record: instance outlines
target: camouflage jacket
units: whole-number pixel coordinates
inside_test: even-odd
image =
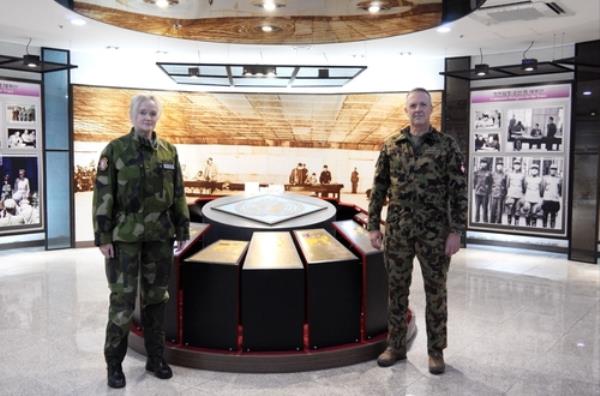
[[[103,151],[98,164],[96,181],[93,198],[93,219],[96,246],[116,241],[131,242],[166,240],[170,239],[185,240],[189,239],[189,214],[185,197],[181,170],[176,149],[173,145],[153,135],[152,141],[139,138],[132,129],[130,133],[110,142]]]
[[[409,126],[385,141],[377,161],[369,211],[368,230],[379,230],[380,214],[386,194],[389,198],[389,203],[386,227],[400,230],[402,235],[430,239],[445,237],[450,232],[462,233],[465,229],[468,200],[463,158],[459,148],[454,139],[433,129],[423,136],[423,142],[416,151],[408,136]]]

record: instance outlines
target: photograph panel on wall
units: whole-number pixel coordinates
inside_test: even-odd
[[[6,140],[6,144],[8,149],[37,149],[37,132],[35,128],[17,128],[9,127],[7,129]]]
[[[560,232],[564,227],[565,187],[564,159],[559,157],[519,156],[478,156],[473,159],[472,181],[471,186],[470,225],[500,228],[523,228],[536,232]]]
[[[24,123],[35,123],[37,119],[37,115],[36,106],[32,104],[13,104],[6,104],[6,122],[11,124]]]
[[[534,85],[475,90],[471,92],[471,131],[472,149],[470,162],[472,166],[469,183],[469,229],[537,235],[566,236],[567,212],[563,209],[568,207],[568,155],[571,90],[571,84]],[[495,132],[485,132],[474,126],[482,112],[493,108],[502,113],[503,118],[499,135],[500,148],[496,151],[485,151],[483,144]]]
[[[0,200],[0,234],[26,229],[33,229],[40,228],[42,224],[41,199],[41,177],[38,158],[34,156],[0,156],[0,178],[2,186]]]

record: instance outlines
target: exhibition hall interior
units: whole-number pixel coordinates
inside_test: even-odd
[[[0,394],[13,395],[516,395],[600,395],[600,0],[4,0],[0,17],[0,183]],[[412,280],[408,306],[396,313],[395,245],[408,246],[420,226],[439,236],[451,259],[447,275],[447,345],[443,351],[443,370],[431,369],[433,329],[430,253],[418,255],[404,277]],[[139,284],[123,286],[135,301],[128,314],[115,314],[117,290],[130,276],[110,266],[124,257],[127,235],[143,235],[139,256],[160,255],[156,239],[169,242],[165,270],[141,268]],[[412,193],[426,166],[465,181],[464,224],[453,224],[461,184],[429,182],[416,200]],[[108,334],[116,322],[125,323],[123,382],[111,380]],[[397,316],[406,330],[406,354],[387,365],[381,359]],[[411,99],[422,94],[426,90],[430,128],[421,141],[403,129],[418,126]],[[189,236],[180,232],[173,203],[165,218],[145,207],[173,201],[190,214]],[[140,138],[138,117],[150,102],[156,105],[155,141]],[[165,334],[160,354],[172,371],[172,379],[151,366],[151,334]],[[112,157],[125,138],[139,144],[132,158]],[[152,306],[155,278],[165,279],[162,301]],[[175,156],[148,166],[145,151]],[[149,307],[160,306],[165,315],[158,331]],[[103,196],[107,184],[115,187],[115,215],[108,221],[114,198]],[[457,254],[448,253],[450,235],[461,237]],[[442,214],[423,224],[422,208]],[[452,142],[454,158],[433,144]],[[405,142],[414,150],[416,160],[403,158]],[[159,238],[147,240],[151,222]],[[142,225],[125,221],[140,214]],[[136,95],[153,98],[134,105]],[[391,187],[382,193],[383,174]],[[150,256],[150,268],[161,260]]]

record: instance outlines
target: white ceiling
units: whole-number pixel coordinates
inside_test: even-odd
[[[160,61],[183,62],[276,63],[321,64],[360,64],[367,65],[384,62],[389,59],[439,59],[450,56],[478,55],[480,47],[484,54],[498,54],[508,52],[522,51],[534,40],[532,54],[537,50],[571,45],[577,42],[600,39],[600,0],[556,0],[569,14],[558,17],[544,17],[528,21],[517,20],[487,25],[483,22],[479,11],[451,24],[451,32],[443,34],[433,29],[396,37],[353,43],[313,45],[309,46],[243,45],[209,43],[161,37],[125,30],[88,19],[85,26],[74,26],[68,21],[76,15],[51,0],[0,0],[0,42],[16,44],[16,51],[23,53],[28,39],[32,38],[32,47],[49,47],[69,49],[76,52],[88,52],[100,56],[111,56],[106,47],[111,46],[119,47],[118,53],[143,54],[139,59]],[[505,0],[489,0],[484,6],[512,3]]]

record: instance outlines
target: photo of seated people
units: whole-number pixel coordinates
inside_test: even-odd
[[[475,120],[474,127],[476,131],[483,130],[491,130],[500,129],[502,126],[502,114],[500,110],[495,109],[493,110],[479,110],[475,111]]]
[[[37,144],[36,133],[35,129],[8,128],[7,133],[7,148],[12,149],[35,149]]]
[[[558,152],[563,150],[563,130],[564,108],[560,107],[553,108],[527,109],[522,109],[508,110],[509,118],[507,130],[507,151],[520,152]]]
[[[474,144],[474,149],[476,152],[481,151],[485,151],[500,152],[500,139],[498,133],[487,133],[489,134],[481,133],[475,133],[474,136],[475,137]]]

